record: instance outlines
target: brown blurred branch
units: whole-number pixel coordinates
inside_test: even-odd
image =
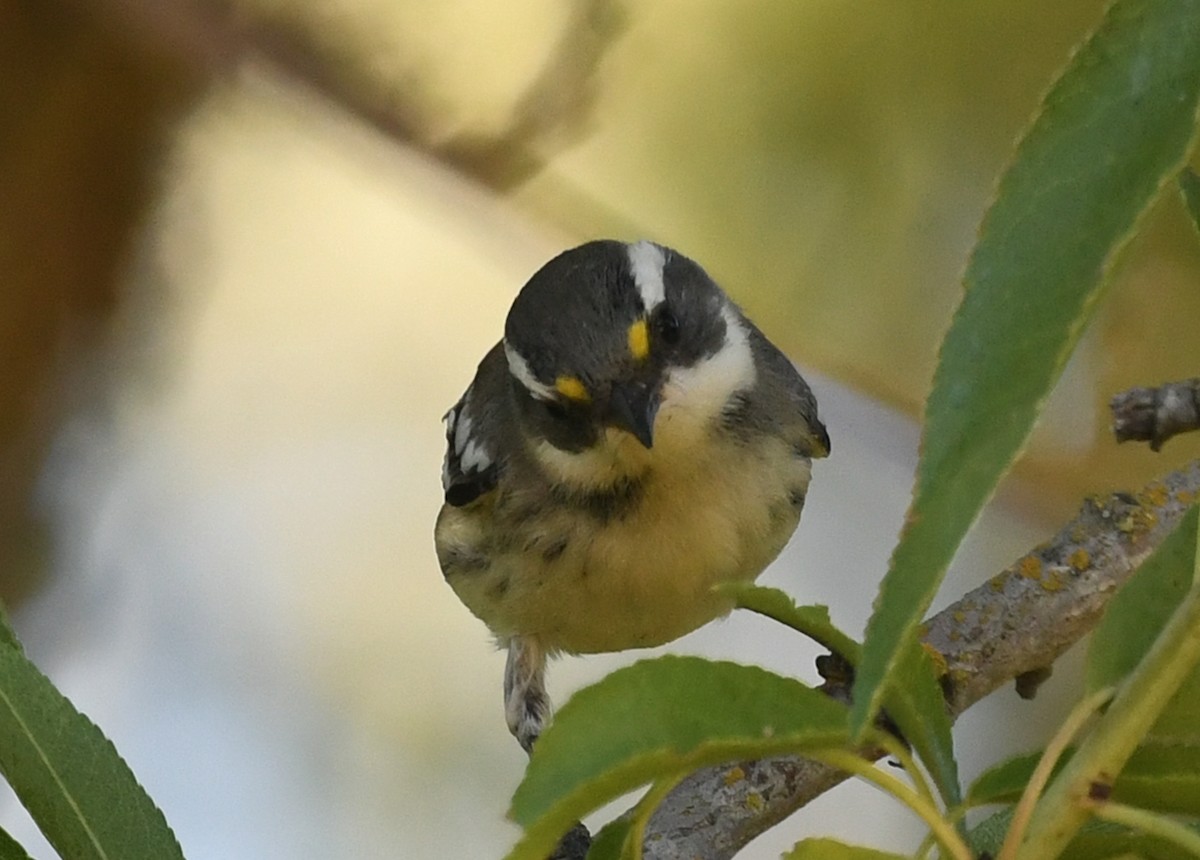
[[[948,707],[953,717],[1009,681],[1043,670],[1097,624],[1109,599],[1170,532],[1200,493],[1199,461],[1151,483],[1135,494],[1119,493],[1085,501],[1078,515],[1053,538],[927,621],[923,640],[944,659]],[[647,860],[726,860],[755,837],[844,779],[845,774],[799,757],[781,757],[710,768],[690,776],[661,805],[647,828],[644,849]]]
[[[590,116],[595,97],[594,80],[599,65],[624,26],[624,18],[614,0],[575,0],[555,50],[519,99],[506,125],[494,134],[474,133],[440,139],[421,84],[412,77],[396,81],[378,71],[369,50],[319,7],[302,3],[274,4],[268,13],[262,3],[240,0],[86,0],[118,16],[153,43],[170,45],[184,58],[209,73],[225,71],[243,61],[263,61],[402,144],[421,150],[481,183],[500,190],[511,188],[539,171],[551,155],[581,135]]]

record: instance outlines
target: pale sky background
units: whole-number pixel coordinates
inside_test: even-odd
[[[174,827],[189,858],[499,858],[517,834],[502,818],[525,761],[503,724],[500,698],[501,655],[443,582],[433,555],[431,529],[440,500],[441,414],[457,399],[485,350],[499,338],[507,305],[530,273],[561,249],[591,237],[554,231],[322,106],[252,71],[222,88],[190,119],[167,171],[167,192],[131,278],[139,285],[103,355],[114,371],[79,368],[75,415],[60,432],[41,490],[60,550],[50,586],[14,619],[33,659],[115,742]],[[809,374],[833,440],[833,456],[817,465],[804,519],[793,543],[763,579],[806,602],[829,603],[836,623],[860,633],[908,500],[918,438],[915,424],[824,378]],[[883,847],[914,848],[920,831],[903,809],[864,786],[843,786],[746,850],[746,858],[774,858],[802,835],[837,834]],[[1075,690],[1063,670],[1028,704],[1006,689],[969,713],[957,731],[966,779],[1003,753],[1030,747],[1052,727]],[[748,616],[717,622],[668,649],[761,663],[811,680],[814,650],[768,621]],[[1023,517],[1010,492],[987,512],[945,589],[950,598],[998,570],[1054,529]],[[641,653],[559,661],[550,678],[555,700]],[[11,798],[4,799],[0,821],[39,858],[52,858]],[[680,248],[704,262],[703,249]]]

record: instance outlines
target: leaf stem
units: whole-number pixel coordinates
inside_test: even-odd
[[[1117,803],[1105,802],[1094,805],[1091,810],[1097,818],[1134,829],[1147,835],[1156,837],[1174,844],[1196,857],[1200,857],[1200,833],[1170,817],[1128,805]]]
[[[656,781],[639,801],[635,809],[629,829],[626,835],[625,846],[621,857],[627,857],[631,860],[643,860],[643,852],[644,834],[647,824],[660,803],[688,774],[687,771]]]
[[[1108,687],[1096,692],[1079,702],[1072,710],[1048,744],[1015,808],[1005,840],[997,856],[997,860],[1014,860],[1033,814],[1036,802],[1050,779],[1055,765],[1086,723],[1114,695],[1114,688]]]
[[[937,802],[931,786],[924,773],[907,747],[892,735],[884,734],[881,745],[886,751],[888,755],[899,761],[901,765],[912,781],[915,789],[931,806],[936,806]]]
[[[805,756],[845,771],[861,778],[896,798],[907,806],[926,823],[948,856],[957,860],[972,860],[971,852],[950,821],[945,818],[933,803],[929,802],[916,791],[902,781],[878,768],[872,763],[855,754],[839,749],[827,749],[814,752],[804,752]]]

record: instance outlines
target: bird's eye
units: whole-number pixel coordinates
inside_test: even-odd
[[[568,410],[566,405],[562,402],[556,399],[548,399],[539,401],[543,409],[547,416],[554,420],[565,420],[568,416]]]
[[[675,314],[668,307],[662,307],[655,316],[654,321],[655,329],[658,336],[663,342],[669,345],[675,345],[680,339],[680,323]]]

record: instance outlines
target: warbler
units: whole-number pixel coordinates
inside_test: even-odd
[[[827,456],[831,446],[812,391],[794,367],[694,260],[656,243],[600,240],[564,252],[539,269],[519,292],[506,318],[503,339],[487,353],[462,397],[445,416],[444,502],[435,525],[436,552],[445,578],[466,607],[486,624],[508,653],[504,681],[505,714],[510,731],[528,751],[552,715],[543,677],[549,656],[642,648],[667,643],[732,610],[731,599],[713,589],[719,583],[752,580],[777,556],[798,525],[810,481],[811,460]]]

